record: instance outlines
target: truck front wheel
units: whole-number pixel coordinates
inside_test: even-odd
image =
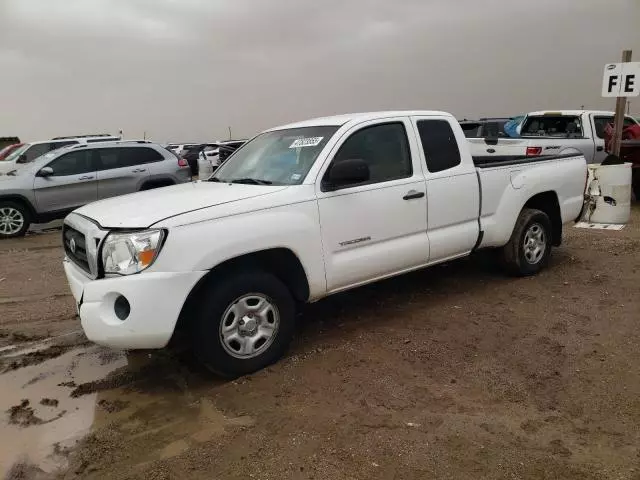
[[[295,316],[295,303],[287,287],[274,275],[260,271],[246,271],[219,279],[211,287],[202,289],[199,307],[191,326],[191,339],[196,355],[209,370],[226,377],[235,377],[259,370],[277,361],[285,352],[293,337]]]
[[[509,273],[516,276],[528,276],[538,273],[548,262],[551,250],[552,238],[552,228],[550,219],[546,213],[537,209],[523,208],[517,220],[509,242],[503,248],[503,261]]]

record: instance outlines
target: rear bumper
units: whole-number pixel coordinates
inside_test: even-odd
[[[71,262],[65,259],[64,268],[71,291],[78,305],[82,327],[88,339],[96,343],[114,348],[127,349],[155,349],[165,347],[170,340],[183,305],[192,288],[205,275],[206,271],[186,272],[146,272],[141,274],[92,280]],[[114,305],[118,296],[125,296],[130,306],[130,313],[124,321],[115,315]]]

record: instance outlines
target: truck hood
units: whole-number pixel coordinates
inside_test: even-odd
[[[287,188],[286,186],[270,186],[205,182],[200,181],[155,189],[98,201],[79,208],[74,212],[96,221],[102,228],[146,228],[162,220],[197,210],[243,200],[255,197],[268,195]]]

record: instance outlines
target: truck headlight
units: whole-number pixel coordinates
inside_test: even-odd
[[[163,230],[147,230],[143,231],[124,233],[111,233],[106,237],[102,249],[102,263],[105,274],[113,274],[128,275],[140,272],[152,265],[161,249],[166,235]]]

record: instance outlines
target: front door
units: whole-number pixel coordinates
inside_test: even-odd
[[[316,185],[325,262],[327,286],[329,291],[336,291],[424,265],[429,261],[429,243],[426,231],[427,214],[425,181],[417,153],[418,148],[406,133],[411,126],[408,118],[396,118],[360,124],[347,132],[338,143],[321,171]],[[369,165],[370,181],[333,190],[327,187],[328,172],[335,163],[349,159],[362,159]]]
[[[97,200],[97,187],[96,176],[91,159],[91,151],[83,150],[74,150],[58,157],[45,166],[53,169],[53,175],[45,177],[36,176],[34,182],[34,190],[39,212],[44,213],[62,212],[69,211],[78,207]]]

